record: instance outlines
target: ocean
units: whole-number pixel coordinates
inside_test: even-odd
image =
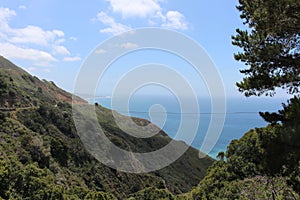
[[[133,117],[144,118],[159,125],[171,138],[175,137],[182,119],[192,123],[199,118],[198,128],[194,140],[190,145],[198,149],[201,147],[209,125],[212,115],[220,115],[223,113],[211,113],[211,104],[209,98],[202,97],[198,97],[199,110],[195,110],[195,112],[183,113],[180,108],[180,103],[175,97],[167,96],[136,95],[130,98],[128,102],[128,113],[118,106],[125,101],[122,97],[116,98],[113,99],[113,106],[112,103],[112,99],[108,97],[103,97],[96,99],[96,102],[105,107]],[[246,98],[240,97],[242,98],[227,98],[226,114],[225,121],[222,132],[213,149],[209,152],[204,152],[216,159],[218,152],[225,151],[232,140],[241,138],[246,132],[254,128],[267,126],[267,124],[259,115],[260,111],[267,112],[274,112],[282,108],[282,102],[286,103],[286,99],[274,98],[259,98],[255,97]],[[154,104],[157,107],[153,107]],[[157,105],[161,105],[158,108]],[[160,123],[164,121],[166,123]]]

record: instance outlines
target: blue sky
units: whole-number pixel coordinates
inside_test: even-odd
[[[77,74],[83,62],[97,45],[116,34],[133,28],[152,27],[160,27],[178,31],[190,37],[199,43],[208,53],[220,72],[226,89],[227,96],[242,96],[237,90],[234,83],[241,80],[243,76],[238,72],[244,66],[234,60],[233,53],[239,50],[231,45],[231,35],[235,34],[235,29],[243,26],[236,8],[237,1],[228,1],[212,0],[208,1],[190,0],[185,1],[179,0],[93,0],[86,1],[80,0],[73,1],[67,0],[60,1],[56,0],[0,0],[0,54],[11,60],[19,66],[42,79],[52,80],[65,90],[72,91]],[[130,59],[123,59],[123,63],[119,63],[103,81],[109,86],[109,80],[116,79],[118,70],[121,65],[130,65]],[[197,77],[193,77],[187,69],[182,71],[197,86]],[[151,62],[150,57],[158,57],[150,52],[145,60],[140,61]],[[161,55],[162,60],[173,58]],[[110,93],[108,86],[102,93]],[[185,66],[174,66],[179,70]],[[204,90],[204,86],[198,86]]]

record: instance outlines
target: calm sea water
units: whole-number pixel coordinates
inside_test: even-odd
[[[206,134],[212,115],[220,115],[220,113],[211,113],[211,106],[209,98],[198,98],[199,110],[195,110],[194,112],[185,113],[181,113],[179,101],[175,97],[153,96],[133,96],[128,102],[129,114],[130,116],[148,119],[148,120],[157,122],[165,120],[165,123],[160,126],[170,137],[174,138],[178,130],[180,123],[183,118],[191,123],[199,117],[199,124],[196,135],[191,145],[196,148],[200,148],[203,142],[204,137]],[[248,131],[256,127],[262,127],[266,125],[266,123],[258,114],[259,111],[265,111],[274,112],[281,108],[281,103],[286,101],[284,99],[274,98],[227,98],[227,108],[225,122],[222,132],[214,148],[209,152],[205,152],[214,158],[221,151],[225,151],[231,140],[240,138]],[[112,98],[98,98],[96,101],[103,106],[117,111],[124,114],[128,114],[121,108],[118,105],[125,101],[123,98],[114,98],[112,107]],[[162,110],[157,110],[154,114],[155,119],[151,118],[150,110],[153,105],[159,105],[164,108],[165,112]]]

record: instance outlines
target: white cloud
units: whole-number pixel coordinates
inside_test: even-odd
[[[61,39],[61,37],[64,37],[64,33],[60,30],[46,31],[39,27],[30,25],[26,27],[21,29],[14,29],[10,28],[6,30],[4,30],[9,36],[9,41],[13,43],[18,43],[23,44],[25,43],[38,45],[43,46],[47,46],[53,43],[62,43],[56,40]]]
[[[110,33],[115,35],[126,31],[131,29],[127,26],[120,23],[117,23],[113,18],[109,16],[105,13],[103,12],[99,12],[97,16],[97,20],[106,25],[110,27],[102,29],[99,31],[102,33]]]
[[[17,7],[21,10],[24,10],[28,8],[24,5],[19,5],[19,7]]]
[[[0,53],[10,59],[14,58],[32,61],[34,65],[45,65],[49,66],[51,62],[59,60],[52,55],[61,56],[70,56],[71,54],[67,48],[61,44],[65,42],[65,35],[63,31],[59,30],[45,30],[42,28],[37,26],[31,25],[26,26],[22,28],[15,28],[10,26],[9,22],[11,18],[17,15],[15,11],[8,8],[4,8],[0,7],[0,40],[1,48]],[[19,6],[20,9],[24,8],[24,6]]]
[[[34,67],[29,67],[27,70],[29,71],[27,72],[31,72],[30,73],[36,70],[38,70]]]
[[[94,52],[97,54],[103,54],[107,52],[107,51],[103,49],[99,49]]]
[[[76,57],[65,57],[64,60],[66,62],[74,62],[79,61],[82,59],[78,56],[74,56]]]
[[[177,11],[168,11],[165,17],[164,22],[162,25],[162,27],[169,28],[169,29],[186,30],[188,28],[187,21],[186,23],[184,15]]]
[[[110,11],[114,14],[119,14],[123,17],[123,21],[129,18],[141,18],[147,20],[147,25],[154,26],[158,26],[166,28],[180,30],[185,30],[189,28],[184,15],[178,11],[163,11],[161,4],[164,0],[107,0],[110,4]],[[100,12],[97,17],[97,19],[109,27],[99,31],[102,33],[108,33],[117,34],[123,32],[124,30],[128,30],[129,27],[123,24],[117,23],[114,18],[109,16],[105,12]]]
[[[4,8],[0,7],[0,24],[1,28],[7,28],[7,24],[10,19],[14,16],[16,16],[16,12],[12,10],[11,10],[8,8]]]
[[[121,47],[127,49],[133,49],[138,47],[138,45],[134,43],[127,42],[127,43],[122,44]]]
[[[26,70],[30,73],[37,71],[42,72],[47,72],[48,73],[52,71],[48,68],[44,68],[46,67],[42,68],[30,67],[26,69],[25,67],[25,71]]]
[[[77,41],[77,38],[75,37],[70,37],[69,39],[73,41]]]
[[[161,8],[157,0],[106,0],[109,1],[113,12],[120,13],[124,18],[133,17],[140,17],[144,18],[146,17],[155,15],[156,13],[161,11]]]
[[[8,43],[0,43],[0,54],[7,58],[12,59],[21,59],[33,61],[36,64],[34,65],[47,66],[49,65],[49,63],[57,61],[52,55],[44,51],[42,51],[30,48],[22,48],[12,44]]]
[[[63,55],[70,55],[71,54],[67,49],[66,47],[62,46],[53,46],[53,52],[54,54]]]

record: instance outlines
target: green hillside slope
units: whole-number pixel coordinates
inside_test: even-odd
[[[33,77],[4,58],[0,56],[0,169],[0,198],[7,199],[108,199],[132,197],[134,193],[150,187],[176,194],[187,192],[203,178],[207,169],[214,161],[210,158],[198,159],[198,150],[191,148],[179,159],[171,165],[156,172],[145,174],[135,174],[123,173],[105,166],[92,157],[85,149],[77,134],[72,117],[72,95],[60,89],[53,83]],[[172,140],[163,131],[148,140],[139,140],[125,134],[114,124],[111,111],[100,106],[96,106],[96,112],[100,123],[108,137],[116,144],[125,149],[129,148],[141,152],[147,152],[161,147]],[[143,119],[134,119],[136,123],[145,124],[151,123]],[[75,104],[87,104],[84,100],[78,98]]]

